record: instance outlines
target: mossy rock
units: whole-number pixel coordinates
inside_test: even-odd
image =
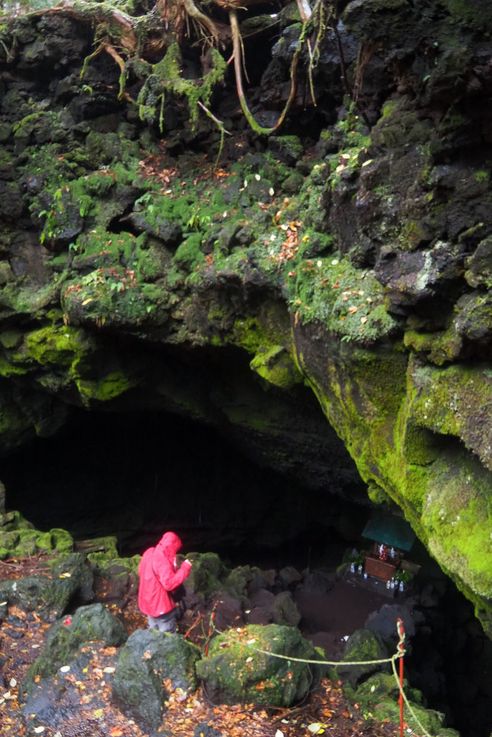
[[[383,659],[389,656],[380,637],[371,631],[365,629],[356,630],[356,631],[348,638],[342,658],[343,661],[370,661]],[[334,670],[337,676],[347,681],[353,686],[369,675],[383,668],[389,668],[389,665],[368,664],[364,665],[351,666],[347,665],[341,666],[336,666]]]
[[[54,528],[46,532],[36,530],[33,525],[24,518],[20,512],[14,511],[0,515],[0,548],[6,551],[6,557],[22,557],[34,555],[39,552],[67,554],[73,552],[73,538],[69,532],[60,528]]]
[[[207,597],[214,592],[220,590],[223,586],[221,579],[226,569],[218,555],[214,553],[205,553],[201,554],[193,553],[187,556],[193,560],[193,566],[190,575],[185,584],[187,591]]]
[[[81,601],[91,601],[93,597],[93,576],[82,555],[78,554],[72,554],[61,559],[54,559],[52,569],[46,575],[32,576],[12,581],[0,581],[0,598],[18,606],[26,611],[34,611],[48,620],[64,613],[76,594]]]
[[[128,639],[119,654],[113,683],[112,700],[126,715],[134,719],[143,729],[154,730],[159,726],[170,690],[179,688],[184,691],[193,691],[196,687],[196,680],[194,665],[199,657],[199,650],[180,635],[160,632],[155,630],[137,630]],[[166,679],[166,688],[163,688],[163,679]]]
[[[0,531],[7,531],[23,529],[34,529],[34,525],[24,518],[20,511],[10,511],[0,515]]]
[[[292,597],[292,594],[287,590],[276,595],[271,607],[273,622],[277,624],[297,627],[301,620],[301,615]]]
[[[411,702],[411,706],[419,721],[430,735],[439,735],[443,726],[444,714],[431,709],[427,709],[420,705]],[[397,700],[393,699],[386,699],[381,702],[374,705],[372,712],[374,717],[382,721],[387,720],[395,724],[399,724],[399,706]],[[418,734],[422,731],[417,722],[412,716],[408,709],[405,710],[405,720],[414,731]]]
[[[110,646],[121,645],[127,637],[123,624],[116,618],[100,603],[96,603],[78,608],[72,617],[68,617],[55,623],[48,632],[45,645],[40,655],[30,667],[23,683],[23,689],[28,692],[32,686],[35,676],[45,678],[55,674],[59,668],[70,663],[76,656],[81,646],[92,641],[101,641]]]
[[[393,674],[385,673],[375,673],[358,686],[354,694],[355,700],[359,703],[371,707],[382,700],[390,697],[393,700],[398,700],[399,688],[397,683]],[[412,701],[420,704],[422,701],[422,696],[421,692],[415,689],[410,689],[405,682],[405,693]]]
[[[40,551],[53,552],[53,551],[62,554],[72,553],[73,549],[73,536],[67,531],[60,528],[53,528],[47,532],[39,534],[36,540],[36,546]]]
[[[248,589],[250,584],[257,578],[260,571],[258,568],[249,566],[239,566],[232,569],[225,579],[224,582],[224,587],[228,593],[235,597],[246,599],[248,595]]]
[[[198,662],[196,668],[198,677],[202,680],[209,698],[215,703],[233,704],[238,703],[254,703],[258,705],[281,706],[290,706],[306,696],[312,683],[316,667],[282,658],[277,658],[257,651],[262,650],[284,656],[309,659],[318,659],[316,652],[310,643],[305,640],[296,628],[272,624],[267,626],[253,625],[231,630],[214,638],[211,643],[208,655]]]
[[[302,378],[295,364],[285,349],[281,346],[277,345],[267,349],[260,349],[253,359],[250,364],[250,368],[258,374],[263,379],[267,382],[282,389],[289,389],[303,382]]]

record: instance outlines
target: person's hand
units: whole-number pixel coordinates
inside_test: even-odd
[[[184,562],[188,564],[189,564],[190,567],[192,567],[192,562],[188,559],[186,558]]]

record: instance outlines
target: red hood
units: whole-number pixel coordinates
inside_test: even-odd
[[[159,547],[169,560],[173,560],[178,552],[182,547],[182,541],[176,533],[169,531],[164,534],[156,547]]]

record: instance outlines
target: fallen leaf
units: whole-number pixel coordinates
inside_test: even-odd
[[[324,733],[325,729],[325,725],[321,723],[318,722],[309,724],[307,728],[310,733],[314,735],[320,734]]]

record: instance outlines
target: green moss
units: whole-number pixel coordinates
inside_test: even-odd
[[[250,368],[269,383],[282,389],[289,389],[303,381],[303,380],[291,358],[283,346],[276,345],[268,349],[260,348],[253,359],[250,364]]]
[[[369,498],[373,504],[378,505],[386,504],[391,502],[391,498],[377,483],[371,482],[368,486],[367,493]]]
[[[214,48],[210,49],[211,67],[210,71],[199,81],[185,78],[182,74],[182,63],[180,47],[176,42],[169,46],[163,59],[152,67],[152,72],[146,80],[139,94],[137,101],[139,108],[140,118],[150,123],[158,122],[162,133],[164,126],[164,106],[167,93],[183,98],[187,101],[192,131],[197,128],[199,114],[199,102],[208,108],[213,90],[223,80],[227,67],[226,62],[220,53]]]
[[[62,554],[73,552],[73,537],[69,532],[63,529],[55,528],[44,533],[40,533],[36,540],[36,547],[40,550],[46,552],[54,552]]]
[[[492,24],[492,11],[486,2],[479,0],[440,0],[441,4],[445,7],[454,19],[461,24],[466,24],[478,28],[489,28]]]
[[[455,361],[461,352],[462,346],[462,338],[453,327],[445,331],[437,333],[424,333],[414,330],[406,330],[404,337],[404,343],[405,347],[410,348],[417,353],[424,353],[430,361],[439,366]]]
[[[4,348],[9,349],[13,349],[19,346],[22,341],[22,332],[18,330],[5,330],[0,333],[0,343]]]
[[[205,257],[201,249],[202,241],[202,235],[199,233],[195,233],[188,236],[178,248],[174,256],[174,262],[190,271],[205,261]]]
[[[60,325],[50,325],[26,334],[24,342],[26,357],[33,360],[42,366],[56,366],[60,368],[70,367],[80,360],[92,347],[91,341],[87,337],[84,331],[70,326]]]
[[[421,723],[430,735],[438,735],[442,726],[444,718],[443,713],[428,709],[412,702],[412,708]],[[381,721],[387,720],[394,724],[399,724],[399,706],[395,699],[386,699],[381,702],[374,705],[372,712],[374,717]],[[405,716],[405,720],[418,735],[422,731],[410,713],[406,709]]]
[[[488,171],[484,170],[478,170],[474,172],[474,178],[478,183],[488,182],[490,175]]]
[[[86,402],[93,400],[104,402],[109,401],[123,394],[138,384],[137,378],[129,376],[122,371],[113,371],[97,379],[93,380],[82,378],[77,378],[75,382],[81,396]]]
[[[458,364],[441,369],[423,366],[413,364],[411,393],[412,409],[414,421],[433,432],[445,435],[453,435],[461,439],[465,445],[476,453],[487,467],[492,468],[492,451],[482,430],[482,423],[488,423],[492,398],[492,380],[487,368],[479,365],[474,367]],[[480,421],[477,425],[477,417]]]
[[[343,439],[364,481],[380,488],[399,505],[419,537],[461,589],[474,603],[484,626],[489,632],[492,625],[492,610],[488,603],[492,590],[492,562],[490,544],[492,521],[488,489],[491,485],[491,473],[451,435],[457,436],[489,465],[491,455],[483,429],[490,403],[491,379],[482,369],[454,366],[444,369],[433,368],[411,359],[405,372],[407,360],[404,354],[393,351],[340,350],[331,354],[323,371],[313,374],[305,355],[299,358],[302,370],[316,394],[331,424]]]
[[[396,100],[388,100],[382,105],[381,116],[383,118],[391,116],[397,108],[398,104]]]
[[[289,705],[306,694],[312,680],[312,676],[304,664],[293,661],[275,659],[258,652],[255,648],[302,658],[314,658],[315,652],[311,645],[303,640],[297,628],[275,625],[259,626],[251,625],[244,628],[232,629],[212,640],[208,655],[196,664],[197,675],[205,681],[208,692],[218,695],[222,703],[251,703],[273,705]]]
[[[239,318],[235,320],[232,330],[232,342],[241,347],[251,354],[255,354],[264,350],[266,346],[271,346],[271,340],[264,326],[257,317],[249,317],[245,318]]]
[[[394,334],[398,327],[396,320],[388,313],[385,306],[383,289],[370,271],[357,269],[346,259],[329,257],[309,260],[300,263],[289,282],[290,302],[291,309],[305,322],[316,320],[323,322],[329,331],[334,333],[343,341],[366,345],[377,342]]]

